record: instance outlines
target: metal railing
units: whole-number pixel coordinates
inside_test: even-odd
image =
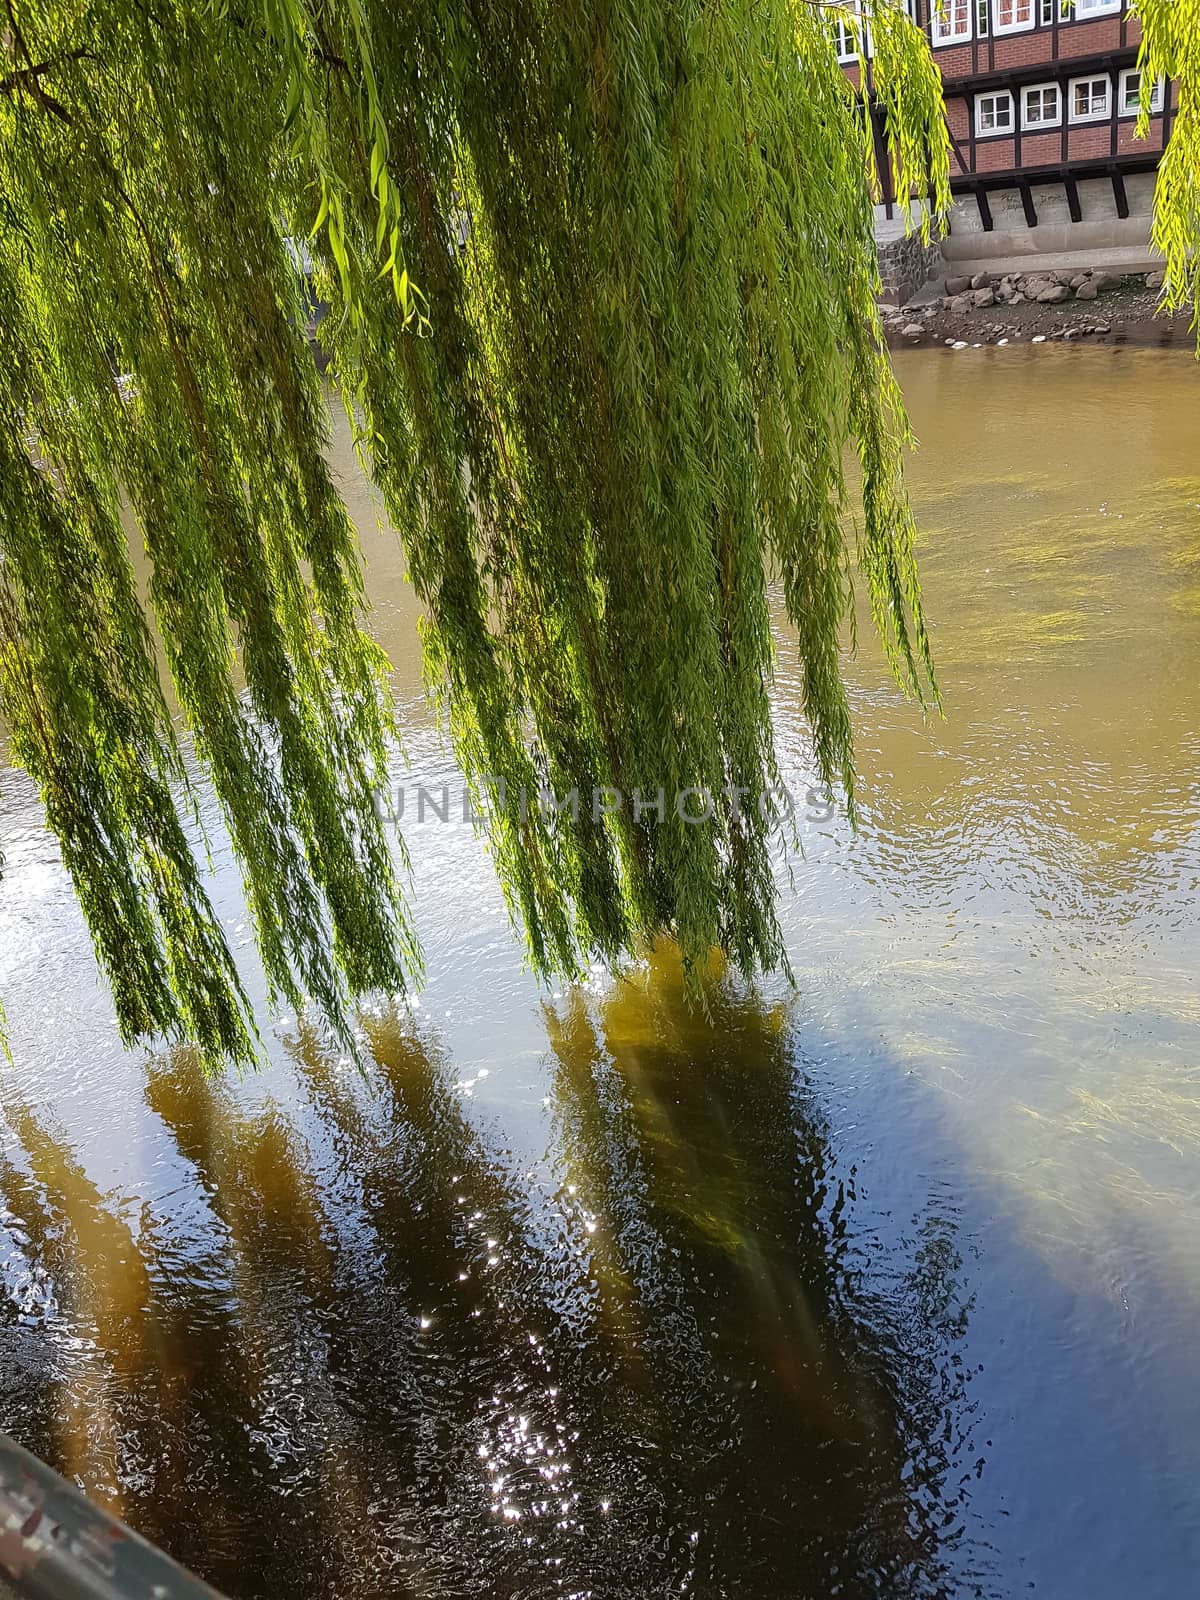
[[[39,1600],[222,1600],[218,1594],[126,1526],[97,1507],[56,1472],[0,1432],[0,1599]]]

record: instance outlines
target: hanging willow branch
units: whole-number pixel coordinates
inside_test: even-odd
[[[692,965],[716,943],[746,972],[784,962],[768,854],[770,822],[740,799],[774,779],[766,573],[777,572],[799,639],[806,709],[822,777],[853,798],[850,726],[838,638],[851,600],[844,524],[846,445],[860,459],[865,515],[858,553],[880,631],[902,682],[932,686],[899,464],[906,427],[876,314],[872,128],[838,63],[827,9],[789,0],[0,0],[0,699],[16,758],[36,779],[113,992],[124,1038],[193,1039],[212,1060],[254,1056],[254,1021],[196,865],[185,769],[155,665],[158,634],[185,725],[232,836],[272,994],[294,1006],[314,1001],[346,1035],[352,999],[418,978],[419,958],[375,805],[393,727],[384,659],[363,633],[360,552],[323,457],[326,425],[297,260],[310,251],[337,382],[424,603],[427,669],[474,790],[580,792],[580,811],[494,810],[488,830],[499,875],[539,972],[572,974],[668,928]],[[948,151],[938,76],[921,35],[898,11],[881,7],[871,30],[875,73],[898,187],[947,201]],[[605,786],[629,796],[707,789],[717,807],[710,827],[626,809],[596,819],[587,800]],[[137,524],[150,578],[140,595],[118,514],[123,499]]]
[[[1143,137],[1148,127],[1152,93],[1159,80],[1178,80],[1178,98],[1172,121],[1170,141],[1160,163],[1156,184],[1152,247],[1165,257],[1163,304],[1172,311],[1190,303],[1194,328],[1200,329],[1200,4],[1195,0],[1134,0],[1131,10],[1142,20],[1143,36],[1138,63],[1141,72],[1141,100],[1137,131]]]

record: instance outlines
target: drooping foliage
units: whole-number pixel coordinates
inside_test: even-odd
[[[828,7],[792,0],[0,0],[0,700],[16,758],[36,779],[111,985],[124,1037],[191,1038],[213,1059],[253,1055],[253,1021],[196,862],[185,762],[157,668],[160,642],[182,720],[229,824],[272,993],[294,1006],[312,1000],[343,1030],[353,997],[413,981],[420,961],[376,806],[393,728],[384,661],[363,632],[360,553],[324,459],[325,401],[305,333],[311,290],[331,307],[320,336],[424,605],[427,670],[468,780],[489,811],[489,846],[538,971],[571,974],[666,928],[692,964],[716,943],[746,972],[782,963],[769,854],[772,813],[755,802],[774,780],[766,574],[776,575],[799,638],[805,708],[822,777],[852,798],[851,728],[838,658],[856,554],[896,673],[916,692],[932,684],[900,467],[907,429],[880,332],[871,203],[878,141],[838,61]],[[946,201],[948,162],[938,76],[922,37],[900,10],[880,4],[871,21],[872,74],[898,189]],[[1168,71],[1192,48],[1167,18],[1194,8],[1142,0]],[[862,524],[847,533],[846,447],[860,462]],[[689,789],[712,797],[709,825],[687,825],[672,802]],[[580,797],[579,810],[513,802],[542,789]],[[592,811],[603,788],[627,797],[620,809]]]
[[[1141,73],[1141,103],[1137,133],[1144,136],[1149,122],[1152,93],[1157,83],[1176,84],[1176,101],[1172,113],[1171,136],[1157,173],[1152,244],[1165,259],[1164,304],[1171,310],[1191,304],[1194,327],[1200,328],[1200,4],[1195,0],[1134,0],[1131,10],[1141,18],[1143,34],[1138,63]]]
[[[272,992],[298,1006],[308,998],[341,1020],[350,996],[373,986],[402,987],[416,960],[374,795],[383,773],[389,712],[382,691],[387,664],[360,629],[361,574],[353,532],[322,455],[326,419],[308,350],[290,229],[318,179],[311,154],[304,172],[282,131],[287,83],[270,26],[184,4],[9,5],[0,93],[0,372],[5,420],[0,472],[0,705],[11,725],[13,754],[36,779],[112,988],[123,1036],[193,1037],[213,1056],[250,1057],[253,1025],[224,938],[202,884],[178,800],[185,775],[118,512],[126,494],[146,547],[151,608],[180,707],[229,823]]]

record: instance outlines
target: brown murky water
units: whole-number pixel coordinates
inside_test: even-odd
[[[1200,1551],[1200,762],[1200,372],[1184,353],[1013,348],[897,358],[923,448],[911,470],[948,719],[924,728],[866,648],[853,668],[865,815],[860,834],[810,815],[784,912],[799,991],[725,989],[710,1022],[687,1012],[667,953],[629,980],[544,996],[526,975],[483,852],[462,824],[407,827],[430,982],[416,1010],[363,1018],[378,1070],[366,1083],[311,1028],[278,1018],[267,1071],[242,1082],[204,1083],[186,1058],[146,1061],[121,1054],[76,907],[20,776],[1,777],[0,989],[9,1007],[17,1066],[0,1077],[0,1423],[235,1597],[1011,1596],[1169,1600],[1193,1592]],[[412,609],[397,551],[346,464],[363,519],[377,632],[396,664],[413,779],[448,773],[421,696]],[[786,766],[806,770],[793,658],[783,635],[777,706]],[[256,980],[230,859],[217,850],[213,889]]]

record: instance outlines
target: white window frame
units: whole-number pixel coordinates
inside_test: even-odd
[[[1113,106],[1113,84],[1109,74],[1090,74],[1069,80],[1068,88],[1067,119],[1071,125],[1083,125],[1106,121],[1111,117]],[[1107,85],[1105,104],[1103,111],[1091,111],[1085,114],[1077,114],[1074,108],[1076,87],[1083,84],[1093,85],[1102,81]]]
[[[973,21],[972,14],[974,0],[931,0],[931,14],[930,25],[931,41],[934,47],[943,47],[969,42],[973,36]],[[960,4],[963,12],[962,24],[958,31],[953,31],[955,10]]]
[[[1052,26],[1056,13],[1056,0],[1039,0],[1039,16],[1041,24],[1046,27]]]
[[[853,28],[848,24],[843,27],[837,12],[847,11],[861,18],[861,0],[839,0],[839,4],[832,8],[835,33],[835,47],[839,62],[845,64],[855,62],[860,58]]]
[[[1013,96],[1010,90],[999,89],[976,95],[974,103],[975,138],[986,138],[1012,136],[1016,130],[1016,109]],[[1000,101],[1007,100],[1010,114],[1008,125],[1003,127],[985,128],[981,126],[981,115],[983,104],[988,101]]]
[[[1063,116],[1063,91],[1061,85],[1055,81],[1022,86],[1021,92],[1021,130],[1034,132],[1061,127]],[[1034,92],[1042,93],[1053,88],[1057,97],[1057,114],[1053,119],[1043,118],[1031,121],[1028,116],[1027,107],[1027,96]]]
[[[1060,20],[1069,22],[1074,21],[1091,20],[1096,17],[1121,12],[1125,0],[1060,0]]]
[[[976,37],[981,40],[986,39],[990,31],[991,0],[975,0],[975,16],[974,21]]]
[[[1140,112],[1140,80],[1142,76],[1142,70],[1136,67],[1122,70],[1119,75],[1118,85],[1117,110],[1118,116],[1122,118],[1136,117]],[[1150,115],[1157,115],[1163,111],[1165,99],[1165,81],[1160,77],[1155,84],[1151,94]],[[1128,107],[1126,103],[1126,92],[1129,80],[1135,78],[1139,80],[1137,92],[1134,97],[1134,103]]]
[[[869,60],[874,54],[871,16],[875,0],[827,0],[827,9],[834,13],[835,23],[838,19],[836,14],[840,11],[850,12],[859,19],[862,55]],[[859,52],[853,42],[854,36],[851,29],[847,27],[844,31],[845,43],[835,38],[838,60],[843,65],[859,61]],[[911,20],[915,21],[916,0],[899,0],[900,7]],[[884,0],[884,4],[893,4],[895,0]]]
[[[1040,0],[1027,0],[1029,15],[1027,20],[1001,23],[999,19],[999,10],[1000,0],[993,0],[991,20],[992,33],[997,37],[1031,30],[1035,25],[1037,20]],[[1022,0],[1013,0],[1014,9]]]

